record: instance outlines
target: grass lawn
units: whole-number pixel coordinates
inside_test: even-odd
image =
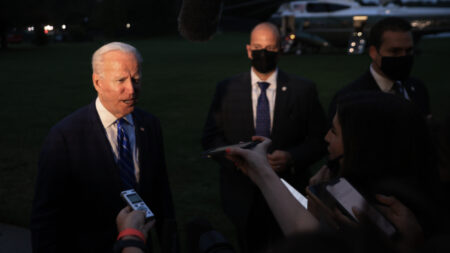
[[[143,88],[139,106],[160,118],[164,132],[167,163],[180,231],[183,240],[185,222],[194,217],[201,216],[210,220],[214,227],[235,243],[234,229],[221,211],[218,189],[218,166],[212,161],[200,158],[200,136],[215,86],[217,81],[250,69],[244,46],[248,38],[248,34],[218,34],[212,41],[205,43],[192,43],[177,37],[167,37],[148,40],[128,41],[139,49],[144,57]],[[13,46],[7,51],[0,51],[0,116],[2,120],[0,127],[0,222],[24,226],[28,226],[39,152],[41,144],[51,126],[76,109],[91,102],[97,95],[91,84],[90,56],[103,42],[74,44],[51,44],[45,47],[36,47],[28,45]],[[331,98],[338,89],[357,77],[368,68],[369,60],[368,55],[348,56],[338,53],[282,57],[280,67],[287,72],[300,75],[316,81],[322,105],[326,109]],[[429,90],[434,118],[441,119],[450,112],[450,83],[447,79],[450,53],[450,39],[421,40],[413,74],[425,81]]]

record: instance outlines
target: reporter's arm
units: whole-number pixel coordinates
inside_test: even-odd
[[[263,137],[253,137],[253,140],[259,140],[264,141],[252,150],[248,150],[232,148],[227,151],[227,158],[235,162],[238,167],[251,178],[251,180],[257,184],[265,198],[269,206],[284,234],[288,236],[300,232],[310,232],[318,229],[319,223],[291,194],[288,190],[282,183],[280,179],[273,170],[267,160],[266,151],[271,142],[270,140]]]
[[[283,232],[287,236],[300,232],[306,232],[313,231],[318,229],[318,222],[312,214],[303,207],[292,195],[282,183],[273,170],[270,170],[270,172],[262,176],[257,184],[258,185]],[[271,169],[269,166],[266,170]]]

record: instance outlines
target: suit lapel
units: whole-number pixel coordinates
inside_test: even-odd
[[[99,155],[98,159],[101,161],[104,161],[107,175],[111,175],[116,184],[114,185],[121,185],[122,183],[119,173],[119,168],[115,160],[114,154],[110,143],[106,135],[106,132],[102,124],[99,116],[95,106],[95,102],[92,102],[89,108],[89,113],[90,119],[92,126],[89,130],[91,130],[95,133],[92,136],[96,139],[92,140],[93,145],[98,145]]]
[[[147,136],[149,129],[146,129],[141,121],[141,119],[135,110],[132,114],[135,127],[136,147],[138,150],[139,170],[139,174],[140,182],[137,187],[139,191],[141,180],[144,178],[142,174],[144,166],[145,166],[145,160],[146,156],[143,155],[145,154],[149,154],[148,149],[148,144],[145,140],[147,139]]]
[[[281,126],[279,125],[282,124],[280,114],[281,116],[284,112],[285,114],[288,109],[288,95],[290,91],[290,89],[287,75],[283,72],[279,70],[278,72],[277,81],[276,95],[275,99],[274,116],[272,127],[271,136],[272,140],[277,132],[277,126]]]
[[[237,87],[238,91],[234,93],[239,97],[239,103],[236,103],[237,106],[242,105],[242,122],[238,123],[241,124],[245,132],[244,136],[252,136],[255,134],[253,114],[252,101],[252,89],[250,73],[249,71],[242,79],[240,83],[239,83]]]
[[[376,81],[369,70],[369,71],[366,72],[365,75],[364,79],[368,81],[363,82],[364,85],[366,85],[366,89],[368,90],[372,90],[381,91],[381,90]]]

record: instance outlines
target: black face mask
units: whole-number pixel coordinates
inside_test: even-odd
[[[252,50],[252,65],[256,70],[257,71],[261,73],[267,73],[272,71],[275,70],[277,64],[278,56],[278,52],[274,52],[266,50],[267,49],[263,49],[261,50]]]
[[[392,57],[382,57],[381,64],[381,71],[390,79],[394,81],[402,81],[406,80],[409,76],[413,65],[413,56],[411,55],[406,55],[408,56]]]

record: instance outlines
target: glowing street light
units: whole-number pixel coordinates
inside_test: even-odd
[[[54,27],[50,25],[46,25],[45,27],[44,25],[44,30],[51,31],[53,31]]]

